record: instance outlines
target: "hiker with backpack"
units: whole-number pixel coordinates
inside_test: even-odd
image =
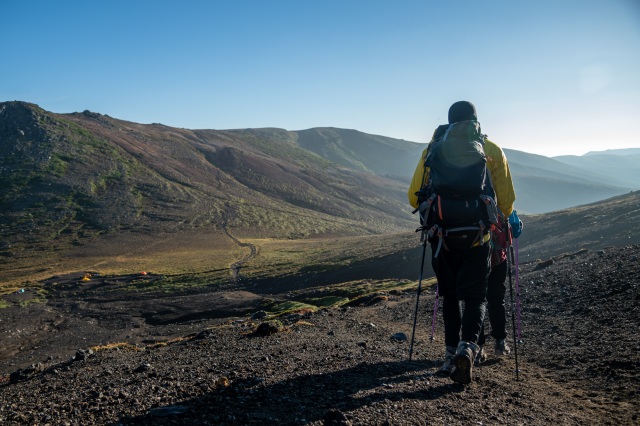
[[[498,209],[511,220],[515,195],[507,160],[501,148],[482,134],[474,105],[466,101],[453,103],[448,112],[449,124],[438,127],[418,163],[408,192],[409,202],[420,214],[422,237],[427,239],[432,249],[432,264],[438,283],[438,293],[443,299],[443,316],[445,332],[445,362],[441,370],[449,374],[453,381],[464,384],[471,382],[473,364],[479,351],[478,341],[485,315],[489,270],[491,227],[499,224]]]

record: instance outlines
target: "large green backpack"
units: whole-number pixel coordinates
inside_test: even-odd
[[[481,132],[480,124],[476,121],[470,120],[439,126],[435,133],[434,138],[428,148],[425,160],[425,169],[429,167],[429,179],[425,187],[418,193],[421,203],[419,209],[423,225],[422,229],[427,233],[431,242],[438,238],[438,251],[442,245],[447,250],[456,250],[467,249],[477,244],[489,230],[491,224],[497,223],[497,209],[494,194],[486,164],[486,157],[484,151],[484,143],[485,137]]]
[[[425,166],[430,168],[429,184],[434,192],[444,197],[451,198],[467,198],[480,195],[484,192],[487,180],[486,159],[484,151],[484,141],[485,137],[481,132],[480,124],[476,121],[463,121],[444,126],[440,126],[436,132],[436,139],[430,144],[425,161]]]

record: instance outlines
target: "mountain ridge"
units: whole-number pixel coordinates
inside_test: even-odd
[[[145,125],[123,121],[88,111],[63,115],[49,113],[34,105],[22,103],[5,103],[0,106],[0,129],[2,160],[0,167],[0,183],[7,189],[0,199],[1,206],[7,214],[0,224],[3,234],[24,240],[23,235],[47,233],[70,236],[72,241],[86,233],[94,234],[121,229],[154,228],[169,230],[226,224],[240,234],[281,236],[339,232],[343,234],[377,233],[402,229],[410,223],[411,217],[400,198],[403,189],[400,183],[369,173],[363,174],[333,166],[330,162],[291,143],[294,137],[285,131],[274,137],[271,131],[224,131],[176,129],[157,124]]]
[[[413,228],[416,222],[406,201],[406,189],[424,144],[363,133],[356,130],[327,127],[295,131],[273,128],[218,130],[174,128],[157,123],[139,124],[88,111],[65,114],[50,113],[33,104],[17,101],[0,103],[0,184],[6,189],[0,197],[0,206],[5,214],[0,221],[0,229],[4,242],[0,249],[10,254],[35,243],[55,248],[61,240],[77,245],[85,238],[118,231],[168,232],[206,228],[222,233],[225,227],[240,237],[298,238],[316,235],[355,235],[397,232]],[[589,203],[625,193],[638,188],[623,175],[615,175],[610,169],[627,170],[619,163],[627,157],[616,155],[617,161],[595,171],[593,165],[568,164],[560,160],[506,149],[517,193],[516,208],[522,213],[541,213]]]

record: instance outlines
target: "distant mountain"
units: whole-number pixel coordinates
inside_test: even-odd
[[[581,170],[585,173],[599,176],[602,181],[621,186],[628,186],[631,182],[635,183],[634,189],[640,188],[640,148],[636,149],[630,149],[610,150],[599,152],[590,152],[582,156],[559,156],[553,158],[563,163]]]
[[[599,164],[593,161],[596,157],[574,157],[572,161],[567,161],[562,157],[551,158],[508,149],[504,149],[505,154],[508,158],[517,194],[516,206],[521,211],[531,213],[540,213],[553,211],[606,199],[618,195],[640,188],[639,180],[633,178],[630,174],[624,175],[617,170],[624,170],[623,162],[619,161],[624,157],[605,155]]]
[[[577,157],[547,157],[504,148],[509,163],[517,195],[516,207],[520,212],[533,213],[549,212],[594,202],[640,189],[640,162],[635,150],[621,150],[614,150]],[[315,128],[290,133],[297,135],[296,143],[335,164],[358,171],[365,171],[396,179],[408,185],[420,156],[426,145],[413,142],[368,134],[353,130],[330,128]]]
[[[293,132],[298,135],[297,144],[323,157],[336,164],[358,170],[367,171],[383,176],[397,177],[405,182],[410,179],[418,159],[425,146],[423,144],[368,134],[353,130],[330,128],[315,128]]]
[[[622,149],[609,149],[602,151],[591,151],[584,154],[585,156],[596,155],[610,154],[615,155],[635,155],[640,154],[640,148],[626,148]]]
[[[406,202],[406,185],[395,180],[349,168],[339,167],[299,145],[297,134],[279,129],[252,129],[229,131],[175,129],[159,124],[145,125],[123,121],[93,112],[55,114],[24,102],[0,102],[0,242],[0,249],[12,254],[37,247],[52,249],[80,242],[83,238],[123,230],[150,234],[208,227],[243,237],[297,238],[324,234],[355,235],[383,233],[412,229],[415,223]]]
[[[558,158],[551,158],[509,149],[504,150],[509,162],[517,195],[516,207],[522,212],[535,213],[548,212],[602,200],[640,188],[640,180],[635,176],[640,170],[637,160],[631,157],[621,157],[616,155],[577,157],[573,164]],[[315,128],[296,132],[298,144],[332,162],[355,170],[364,171],[395,178],[408,185],[420,156],[426,145],[407,141],[366,134],[358,131],[332,128]]]

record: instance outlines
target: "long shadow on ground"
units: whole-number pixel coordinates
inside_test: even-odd
[[[350,412],[362,407],[371,407],[384,401],[398,401],[407,399],[436,400],[452,393],[462,392],[464,388],[453,383],[420,389],[411,385],[412,381],[428,380],[428,376],[420,376],[427,369],[433,370],[438,364],[434,361],[423,361],[411,363],[401,361],[370,364],[363,363],[348,369],[318,374],[306,374],[266,385],[261,377],[234,379],[229,386],[220,386],[215,391],[198,398],[174,405],[153,409],[143,416],[121,419],[120,424],[297,424],[323,420],[327,423],[340,424],[341,419],[346,420],[345,412]]]

